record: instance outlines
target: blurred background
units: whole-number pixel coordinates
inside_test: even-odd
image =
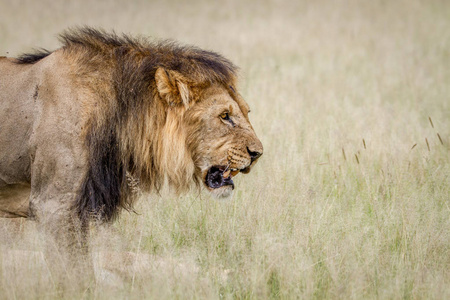
[[[450,154],[450,1],[436,0],[357,1],[353,0],[284,1],[279,0],[245,1],[108,1],[0,0],[0,55],[13,56],[41,47],[51,50],[59,47],[58,34],[67,28],[85,25],[158,39],[173,39],[221,53],[240,67],[240,91],[251,107],[250,119],[265,148],[265,154],[251,173],[237,178],[237,187],[233,201],[223,203],[200,197],[195,192],[183,197],[145,196],[137,207],[138,215],[126,213],[113,226],[116,232],[107,234],[113,248],[120,244],[120,251],[147,255],[147,264],[127,277],[118,292],[98,286],[94,292],[99,296],[226,298],[428,298],[441,299],[450,298]],[[50,282],[37,262],[27,264],[11,255],[11,249],[41,249],[33,234],[25,230],[23,243],[15,236],[7,235],[0,244],[4,262],[0,292],[10,298],[25,295],[32,287],[36,297],[52,297],[55,288],[50,284],[43,288],[41,282]],[[28,276],[29,270],[42,272],[38,279]],[[107,268],[114,259],[105,259],[103,267]],[[122,265],[120,275],[129,267]]]

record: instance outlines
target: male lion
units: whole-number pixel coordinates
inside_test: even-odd
[[[228,197],[234,188],[233,176],[240,172],[248,173],[262,153],[263,148],[248,119],[249,106],[235,89],[236,67],[228,60],[216,53],[168,42],[153,43],[123,35],[109,34],[88,27],[69,31],[60,36],[63,46],[54,52],[44,51],[23,55],[16,59],[0,57],[0,217],[30,217],[37,220],[40,228],[54,238],[58,245],[76,249],[81,247],[91,218],[108,221],[117,216],[120,208],[130,208],[133,201],[133,190],[129,183],[130,178],[136,179],[144,191],[158,191],[165,181],[178,192],[185,191],[193,183],[204,186],[216,197]]]

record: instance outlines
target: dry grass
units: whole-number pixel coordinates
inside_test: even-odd
[[[0,55],[15,55],[32,47],[56,48],[55,34],[70,25],[86,24],[163,38],[171,38],[221,52],[239,65],[242,72],[241,92],[252,107],[251,119],[265,147],[265,154],[250,176],[238,176],[236,193],[232,202],[218,202],[194,193],[178,198],[170,195],[145,197],[137,206],[138,215],[125,213],[109,230],[99,229],[94,235],[93,247],[98,281],[89,291],[74,290],[64,295],[68,298],[235,298],[450,299],[450,157],[449,153],[450,137],[450,3],[443,1],[251,1],[227,1],[221,4],[209,1],[182,2],[170,1],[122,3],[115,1],[88,2],[82,1],[59,2],[46,0],[41,2],[0,0]],[[42,245],[30,223],[3,220],[0,231],[0,298],[61,298],[39,251]]]

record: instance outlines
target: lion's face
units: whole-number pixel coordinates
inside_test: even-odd
[[[253,130],[248,117],[249,109],[247,104],[231,87],[227,90],[224,86],[214,85],[204,90],[198,102],[186,111],[185,120],[188,129],[188,143],[196,168],[196,175],[213,195],[219,198],[231,196],[234,187],[233,177],[240,173],[248,173],[263,152],[263,146]]]

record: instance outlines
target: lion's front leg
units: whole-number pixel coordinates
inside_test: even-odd
[[[32,156],[31,177],[31,188],[29,212],[30,217],[36,220],[37,226],[43,238],[46,259],[55,282],[67,288],[73,288],[80,285],[84,287],[92,280],[93,269],[88,252],[88,224],[82,221],[76,212],[75,205],[86,171],[87,160],[81,147],[75,143],[71,144],[64,141],[52,140],[48,138],[39,138],[36,144],[36,150]]]

